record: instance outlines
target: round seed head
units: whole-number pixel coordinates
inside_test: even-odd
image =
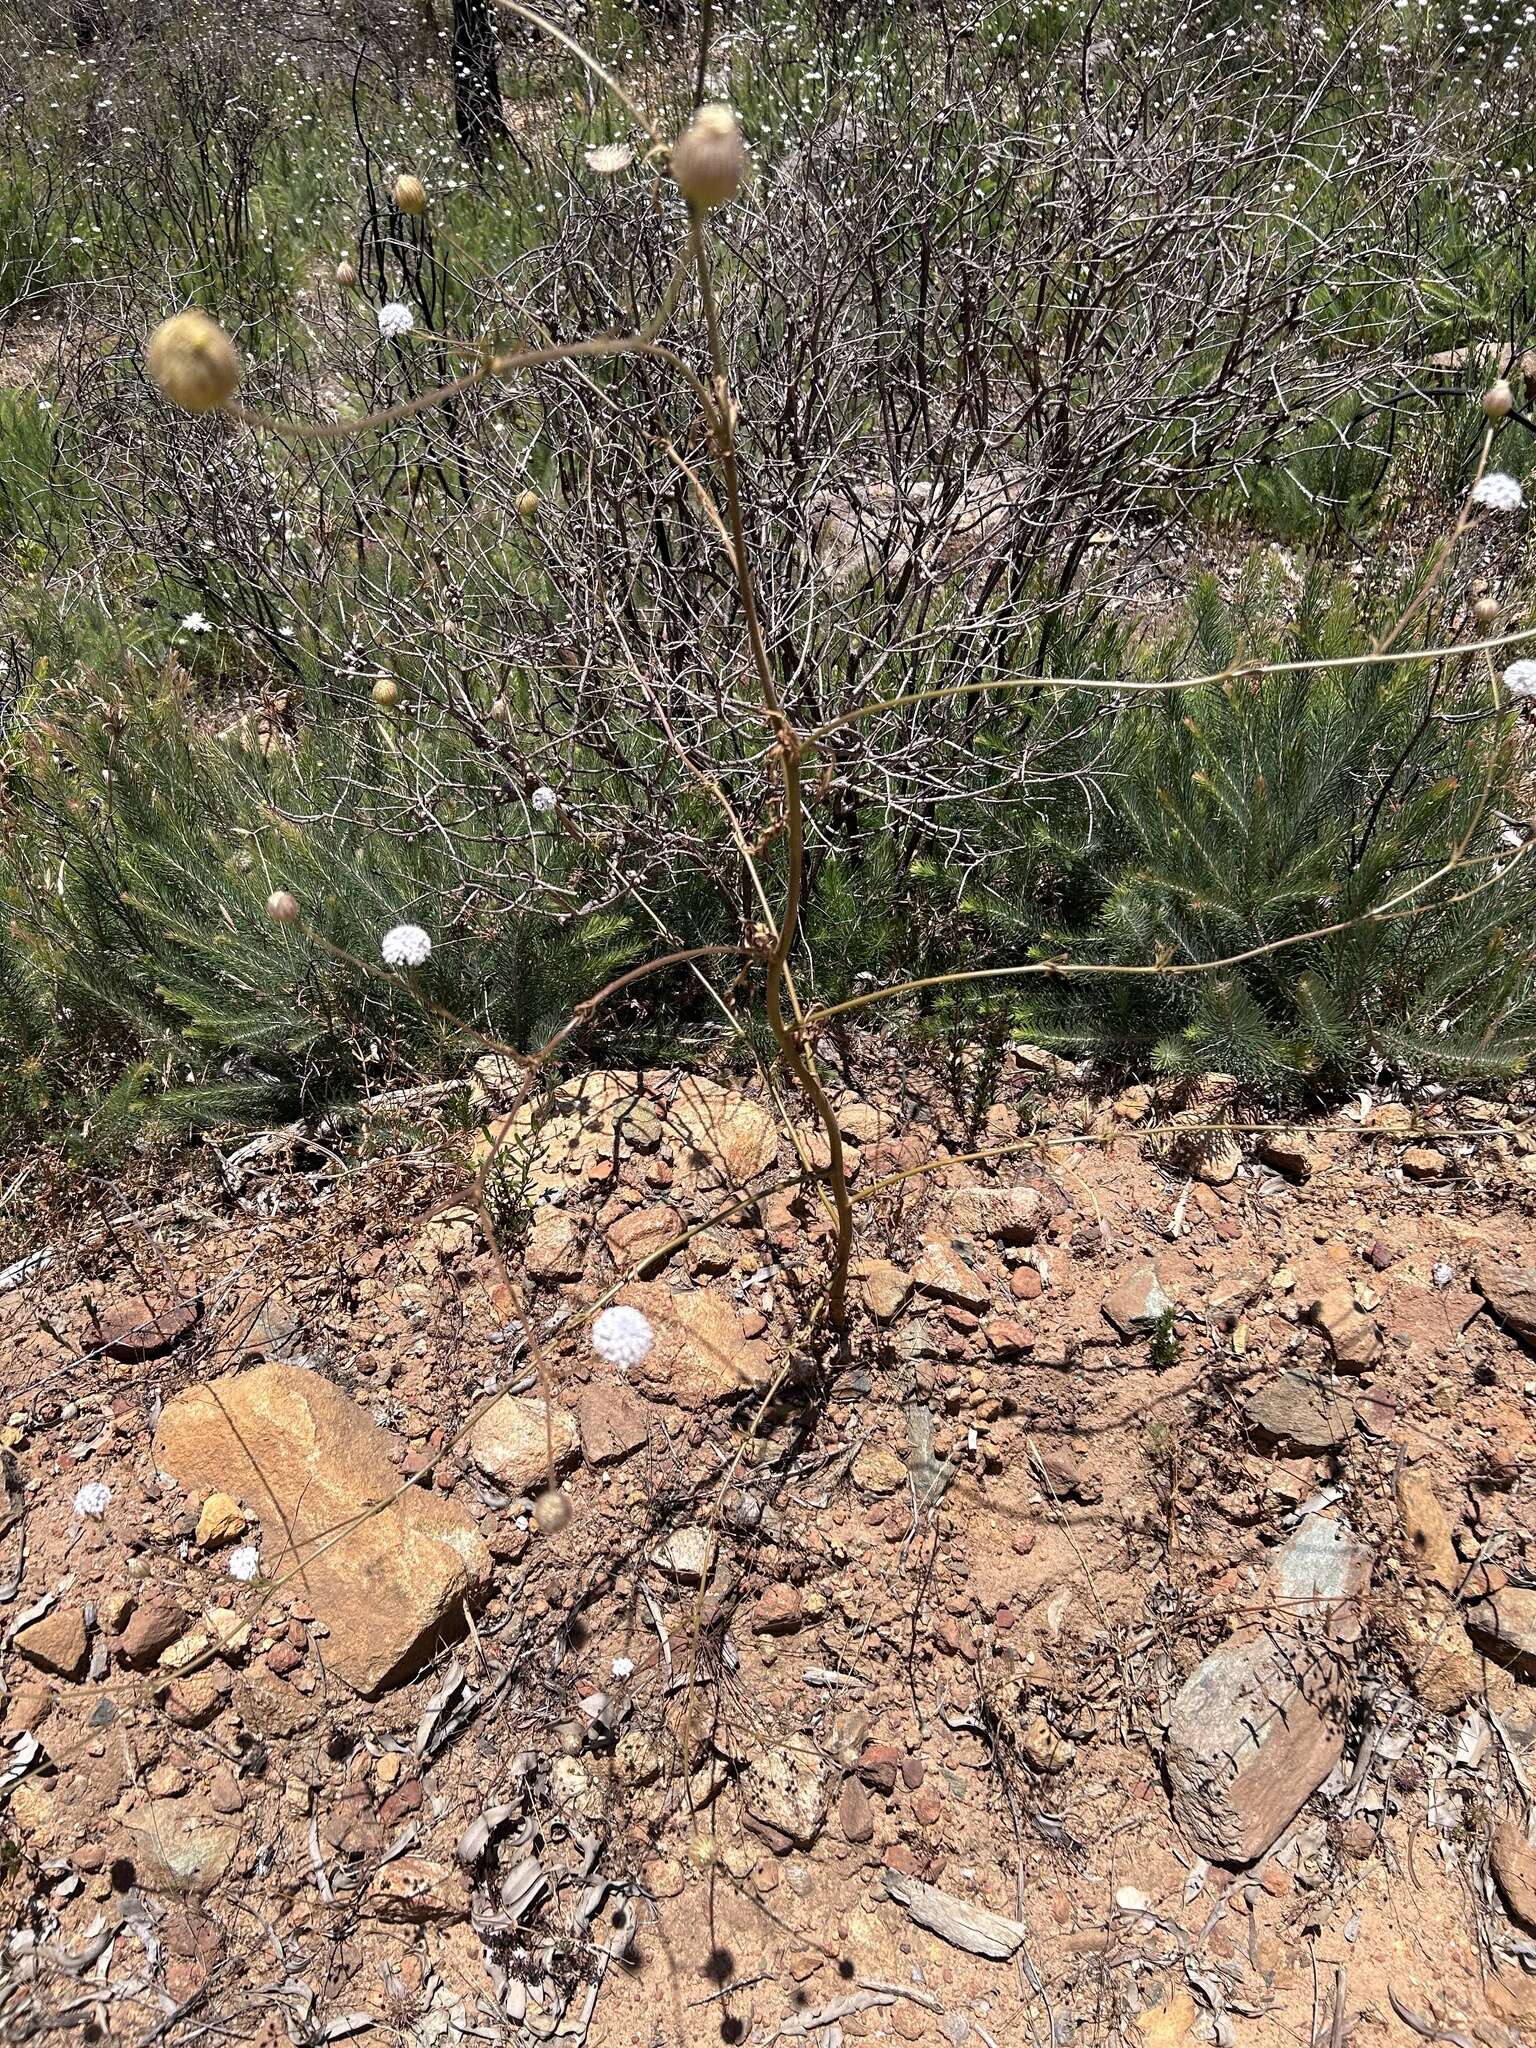
[[[1497,599],[1488,595],[1477,597],[1473,606],[1473,616],[1476,623],[1483,627],[1491,626],[1498,620],[1499,608]]]
[[[358,273],[352,262],[344,257],[338,263],[335,270],[335,283],[343,290],[355,287],[358,281]]]
[[[1482,407],[1488,419],[1497,420],[1505,417],[1513,410],[1514,396],[1512,388],[1507,379],[1499,378],[1486,391],[1482,400]]]
[[[699,108],[686,132],[674,143],[671,154],[671,173],[685,200],[696,210],[705,211],[721,206],[737,195],[746,167],[746,144],[734,110],[723,103],[710,103]]]
[[[427,207],[427,195],[422,181],[412,173],[402,173],[395,181],[392,194],[395,206],[401,213],[418,217],[425,214]]]
[[[531,523],[537,516],[540,504],[538,491],[528,488],[519,493],[516,502],[516,510],[520,519],[525,523]]]
[[[371,692],[373,701],[382,708],[392,708],[400,701],[400,688],[397,682],[387,677],[381,677],[373,683]]]
[[[279,888],[270,892],[266,906],[267,916],[271,921],[282,924],[295,922],[299,918],[300,908],[296,899],[289,891]]]
[[[232,397],[240,380],[240,359],[232,340],[218,324],[203,312],[191,308],[162,322],[150,337],[146,349],[145,364],[152,381],[172,403],[194,414],[218,409]]]
[[[534,1504],[534,1521],[541,1534],[550,1535],[558,1532],[567,1526],[571,1517],[571,1509],[567,1497],[556,1489],[540,1494]]]

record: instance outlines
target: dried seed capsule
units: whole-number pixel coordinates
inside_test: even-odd
[[[240,358],[232,341],[218,323],[199,310],[189,309],[162,322],[153,332],[146,347],[145,362],[151,379],[168,399],[188,412],[205,413],[224,405],[233,395],[240,380]]]
[[[401,213],[418,217],[425,214],[427,207],[427,195],[422,181],[413,174],[403,173],[396,178],[392,193],[394,204]]]
[[[551,1535],[566,1527],[571,1517],[570,1504],[565,1495],[555,1490],[543,1492],[536,1500],[533,1513],[535,1525],[543,1535]]]
[[[1514,396],[1512,388],[1507,379],[1499,378],[1486,391],[1482,400],[1482,407],[1488,419],[1497,420],[1505,417],[1513,410]]]
[[[727,203],[739,190],[746,167],[746,147],[740,125],[732,108],[719,102],[700,106],[686,132],[674,143],[671,153],[672,177],[692,209],[707,211]]]

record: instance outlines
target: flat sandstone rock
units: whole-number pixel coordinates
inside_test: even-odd
[[[445,1634],[462,1625],[463,1601],[491,1572],[490,1552],[462,1508],[416,1487],[395,1498],[401,1479],[389,1455],[396,1442],[335,1387],[312,1371],[288,1363],[273,1363],[189,1389],[166,1405],[154,1442],[155,1462],[190,1493],[228,1492],[247,1504],[263,1523],[263,1570],[277,1578],[301,1565],[292,1581],[330,1631],[324,1650],[326,1666],[357,1691],[370,1696],[415,1667]]]
[[[1525,1345],[1536,1349],[1536,1268],[1491,1258],[1478,1266],[1473,1283],[1486,1302],[1489,1311],[1500,1324]]]
[[[1165,1765],[1176,1820],[1199,1853],[1222,1864],[1247,1865],[1265,1854],[1337,1763],[1345,1744],[1340,1664],[1324,1644],[1265,1633],[1247,1641],[1230,1641],[1213,1652],[1189,1678],[1174,1701],[1167,1730]]]
[[[723,1293],[702,1289],[683,1290],[654,1282],[630,1284],[619,1297],[620,1303],[639,1309],[651,1325],[656,1341],[644,1360],[630,1370],[630,1377],[646,1394],[691,1408],[734,1399],[746,1392],[764,1390],[774,1377],[774,1358],[768,1343],[747,1337],[739,1311]]]
[[[465,1447],[480,1470],[517,1496],[539,1492],[549,1483],[551,1463],[556,1475],[568,1469],[579,1453],[575,1419],[558,1405],[551,1416],[543,1400],[505,1394],[490,1404],[469,1430]]]

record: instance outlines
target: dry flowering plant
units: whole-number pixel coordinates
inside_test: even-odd
[[[664,442],[733,581],[751,698],[736,690],[732,711],[777,791],[768,831],[749,837],[720,782],[696,762],[663,718],[663,735],[720,812],[742,870],[743,929],[734,943],[672,948],[607,980],[531,1053],[471,1033],[521,1075],[506,1131],[578,1025],[647,978],[723,961],[758,986],[777,1061],[814,1127],[814,1143],[793,1126],[789,1131],[827,1220],[829,1248],[804,1340],[839,1342],[846,1327],[855,1212],[838,1121],[818,1062],[817,1036],[828,1023],[889,999],[969,983],[1069,976],[1177,977],[1210,973],[1347,929],[1350,918],[1209,960],[1146,959],[1093,963],[1057,958],[902,979],[820,1006],[806,1001],[796,975],[804,897],[808,816],[840,747],[861,726],[925,702],[1018,692],[1126,696],[1328,669],[1330,662],[1234,663],[1210,674],[1166,682],[998,673],[862,701],[805,729],[789,714],[765,623],[740,442],[743,396],[735,387],[719,309],[717,228],[749,176],[748,146],[736,113],[726,103],[701,103],[673,141],[590,52],[515,0],[501,2],[576,56],[648,138],[648,163],[680,196],[685,221],[655,308],[628,331],[498,349],[484,341],[423,334],[411,305],[387,299],[376,310],[380,341],[408,347],[431,341],[467,365],[456,377],[361,417],[316,422],[269,418],[241,397],[242,363],[232,339],[200,309],[176,313],[152,334],[144,358],[151,378],[170,401],[194,414],[216,413],[290,441],[333,441],[380,431],[501,379],[563,375],[589,381],[600,364],[643,365],[674,380],[689,394],[698,425],[695,446]],[[1458,540],[1481,520],[1516,517],[1525,505],[1520,482],[1489,465],[1495,435],[1512,420],[1514,396],[1502,377],[1482,397],[1485,426],[1477,473],[1454,526],[1397,622],[1350,663],[1439,661],[1452,652],[1484,665],[1489,710],[1536,701],[1536,661],[1518,657],[1498,672],[1496,657],[1531,634],[1499,631],[1492,602],[1475,614],[1481,637],[1453,649],[1403,645],[1453,561]],[[1528,838],[1495,869],[1473,859],[1482,807],[1449,856],[1363,915],[1368,923],[1410,917],[1448,880],[1469,895],[1494,886],[1529,850]],[[613,1300],[617,1287],[586,1311],[592,1349],[622,1375],[645,1360],[657,1335],[641,1311]],[[431,1003],[420,978],[433,953],[432,933],[405,921],[380,933],[378,971],[401,977],[416,1001]],[[475,1199],[510,1301],[520,1302],[501,1252],[488,1188],[499,1148],[493,1145],[476,1173]],[[581,831],[556,788],[541,780],[527,799],[543,830]],[[394,207],[413,220],[429,219],[432,199],[419,177],[403,171],[393,184]],[[551,1424],[546,1490],[535,1506],[540,1529],[559,1528],[570,1510],[557,1485]],[[599,176],[621,172],[635,156],[627,142],[589,150],[586,161]],[[267,898],[270,919],[304,929],[304,907],[282,886]],[[540,493],[526,487],[516,498],[517,518],[535,529],[543,513]],[[700,355],[671,333],[686,308],[704,339]],[[522,1315],[523,1340],[553,1404],[531,1317]],[[399,687],[387,676],[373,690],[381,710],[398,708]],[[343,289],[356,283],[357,269],[345,259],[335,273]]]

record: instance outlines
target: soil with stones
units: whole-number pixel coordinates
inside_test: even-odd
[[[371,1123],[365,1146],[293,1134],[184,1168],[175,1187],[40,1221],[0,1275],[4,1501],[0,1506],[0,1880],[7,1909],[0,2034],[156,2041],[558,2040],[612,2044],[807,2041],[1341,2043],[1422,2036],[1495,2048],[1536,2037],[1536,1852],[1526,1832],[1536,1753],[1536,1152],[1518,1103],[1370,1098],[1307,1128],[1266,1126],[1220,1076],[1185,1092],[1093,1091],[1051,1056],[1015,1047],[984,1115],[965,1120],[942,1081],[869,1044],[836,1094],[859,1205],[852,1315],[841,1341],[818,1321],[829,1225],[767,1094],[731,1075],[593,1073],[506,1123],[490,1069],[474,1089],[511,1292],[469,1200],[472,1146]],[[642,1310],[656,1341],[624,1370],[593,1350],[589,1315],[608,1299]]]

